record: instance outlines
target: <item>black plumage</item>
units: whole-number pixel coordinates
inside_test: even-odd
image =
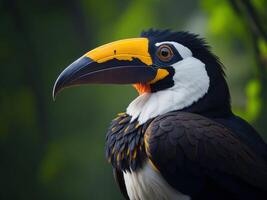
[[[229,90],[225,79],[225,75],[223,71],[223,66],[215,55],[210,52],[209,47],[204,40],[199,38],[197,35],[186,32],[176,32],[150,30],[141,34],[141,36],[149,38],[150,46],[149,50],[152,55],[155,55],[155,43],[165,41],[175,41],[189,48],[192,52],[194,57],[205,63],[207,72],[210,79],[210,86],[207,93],[200,99],[184,109],[167,113],[152,119],[140,126],[136,120],[131,123],[130,117],[126,114],[121,115],[113,121],[107,135],[106,155],[113,165],[115,177],[125,198],[130,198],[128,197],[123,176],[123,171],[131,169],[135,171],[142,167],[143,163],[150,160],[159,171],[166,181],[174,188],[181,192],[190,196],[192,200],[196,200],[231,199],[235,200],[244,199],[266,199],[267,191],[267,146],[263,140],[253,128],[246,122],[242,119],[234,115],[231,110]],[[123,149],[125,159],[115,160],[121,150],[118,149]],[[153,61],[158,67],[162,67],[160,62],[154,56]],[[156,91],[163,89],[158,82]],[[134,150],[137,150],[136,158],[132,156]],[[130,154],[127,155],[127,149],[130,149]],[[126,128],[133,124],[129,130]]]
[[[195,114],[177,111],[156,118],[150,125],[147,130],[145,136],[148,145],[147,150],[149,157],[169,184],[178,190],[189,195],[194,199],[202,199],[204,195],[208,199],[218,199],[217,194],[223,194],[234,199],[265,199],[267,190],[267,172],[266,163],[264,159],[249,148],[247,144],[241,141],[239,137],[230,130],[218,123],[205,117]],[[210,189],[211,182],[213,188],[216,184],[216,191],[207,193]]]
[[[108,131],[106,138],[106,158],[110,161],[114,168],[120,169],[122,171],[131,170],[129,169],[136,170],[142,167],[144,159],[146,158],[146,156],[143,139],[146,130],[149,123],[149,121],[143,125],[139,125],[138,120],[131,121],[131,116],[125,113],[120,113],[112,122]]]
[[[177,111],[173,111],[153,119],[143,125],[139,125],[136,121],[132,122],[134,128],[128,129],[131,117],[125,113],[120,115],[112,122],[107,135],[107,143],[106,147],[107,157],[113,165],[115,179],[125,197],[129,198],[126,191],[123,176],[123,171],[130,170],[138,170],[147,159],[151,160],[161,174],[171,186],[179,191],[192,197],[193,200],[198,199],[264,199],[267,192],[267,173],[265,153],[266,153],[266,146],[263,140],[256,133],[250,137],[242,138],[240,133],[235,133],[231,127],[224,126],[225,122],[220,122],[225,118],[212,119],[193,113]],[[255,140],[256,137],[259,150],[265,150],[260,153],[252,147],[250,139]],[[240,131],[254,130],[248,124]],[[124,158],[120,157],[119,162],[116,158],[120,152],[124,152]],[[245,122],[242,120],[239,126],[243,127]],[[133,152],[137,149],[137,154],[133,158]],[[238,121],[235,121],[236,127],[238,126]],[[250,135],[247,132],[243,135]],[[126,154],[129,148],[130,153]],[[123,145],[123,151],[120,149]],[[119,142],[123,139],[124,142]],[[116,132],[113,130],[120,130]]]

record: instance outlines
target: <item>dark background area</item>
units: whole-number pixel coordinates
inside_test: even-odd
[[[52,88],[55,80],[59,74],[66,66],[91,49],[102,44],[119,39],[131,37],[138,37],[141,31],[150,28],[170,28],[176,31],[185,30],[197,33],[206,38],[208,42],[213,48],[213,52],[219,56],[224,64],[232,96],[232,103],[234,112],[252,123],[265,139],[267,136],[267,26],[267,1],[263,0],[117,0],[110,1],[97,0],[0,0],[0,187],[0,199],[6,200],[13,199],[80,199],[122,199],[113,181],[111,168],[104,158],[104,146],[106,130],[112,118],[119,112],[124,111],[127,106],[137,95],[136,91],[130,86],[87,86],[66,90],[59,95],[55,103],[52,99]]]

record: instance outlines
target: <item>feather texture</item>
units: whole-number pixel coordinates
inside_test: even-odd
[[[246,199],[251,198],[261,199],[260,196],[267,193],[267,168],[266,163],[262,158],[258,156],[245,144],[240,141],[230,130],[214,121],[196,114],[181,112],[171,112],[156,118],[149,126],[145,134],[147,154],[169,184],[178,190],[191,196],[200,196],[210,181],[217,183],[219,188],[236,196],[241,195]],[[242,190],[242,194],[238,193]],[[183,181],[176,181],[183,179]]]

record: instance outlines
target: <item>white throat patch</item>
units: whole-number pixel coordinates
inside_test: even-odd
[[[184,51],[183,55],[184,59],[172,65],[175,71],[174,77],[173,78],[174,82],[174,86],[170,88],[152,93],[145,93],[139,96],[131,102],[127,109],[127,114],[132,115],[132,120],[138,119],[139,123],[142,124],[146,122],[147,120],[174,110],[180,110],[187,107],[191,105],[202,97],[206,94],[209,88],[210,81],[209,77],[205,68],[205,64],[191,55],[188,48],[184,49],[180,46],[173,44],[176,48],[178,48],[179,53]],[[169,41],[164,43],[170,43]]]

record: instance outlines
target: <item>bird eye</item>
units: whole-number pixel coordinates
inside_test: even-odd
[[[166,62],[167,62],[171,60],[173,56],[173,52],[170,46],[166,45],[162,45],[158,48],[157,52],[157,56],[161,61]]]

